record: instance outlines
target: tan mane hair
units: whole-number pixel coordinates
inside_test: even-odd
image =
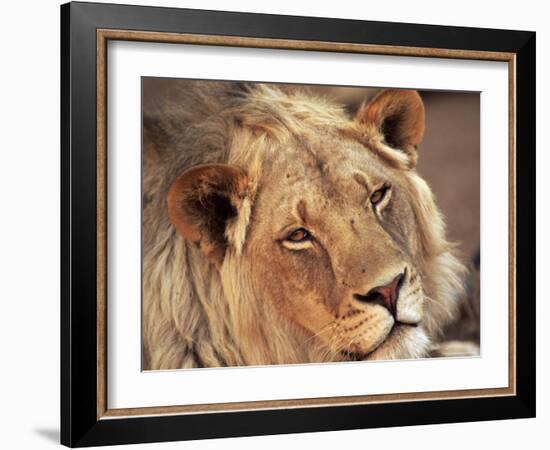
[[[412,207],[420,232],[421,257],[414,262],[423,279],[427,313],[423,321],[430,338],[434,338],[455,312],[456,299],[462,290],[463,267],[454,255],[453,246],[445,239],[445,227],[428,185],[413,170],[409,170],[410,159],[393,156],[382,136],[375,128],[368,133],[340,107],[325,99],[316,97],[302,89],[290,90],[267,85],[186,81],[180,87],[150,81],[144,83],[143,212],[143,341],[144,369],[167,369],[197,367],[295,363],[346,360],[346,355],[328,348],[296,325],[279,317],[270,304],[255,299],[250,280],[250,263],[240,257],[250,227],[255,218],[252,200],[262,186],[262,162],[276,146],[310,132],[312,126],[329,126],[339,130],[343,137],[354,139],[371,148],[383,161],[403,170],[403,179],[411,193]],[[201,248],[178,234],[167,212],[167,198],[170,188],[181,172],[192,167],[216,163],[231,164],[247,169],[247,200],[238,204],[238,217],[228,225],[224,233],[230,246],[217,266],[205,257],[205,252],[217,250]],[[409,357],[424,356],[430,344],[428,339],[412,348],[390,350],[380,357],[390,358],[405,354]]]

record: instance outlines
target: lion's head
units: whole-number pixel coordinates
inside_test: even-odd
[[[340,107],[300,92],[286,93],[272,87],[247,88],[210,116],[181,132],[197,137],[204,152],[205,133],[216,127],[216,150],[189,165],[189,159],[164,160],[172,169],[160,173],[171,177],[158,191],[165,196],[166,231],[156,224],[161,237],[146,255],[146,317],[146,352],[151,368],[247,364],[259,364],[425,357],[431,340],[453,314],[462,268],[445,238],[443,221],[427,184],[416,174],[417,148],[424,134],[424,107],[416,91],[386,89],[360,108],[354,118],[348,117]],[[187,151],[191,141],[186,135],[169,143],[175,147],[174,155]],[[171,329],[163,331],[154,320]]]

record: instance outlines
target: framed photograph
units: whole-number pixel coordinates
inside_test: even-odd
[[[61,7],[62,118],[61,442],[70,447],[535,417],[535,35],[531,32],[70,2]]]

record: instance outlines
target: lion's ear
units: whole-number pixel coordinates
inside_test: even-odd
[[[227,229],[230,224],[234,224],[247,196],[248,179],[244,171],[234,166],[225,164],[208,164],[194,167],[185,171],[173,182],[167,197],[168,216],[179,234],[188,241],[198,243],[202,251],[217,264],[222,262],[228,243]],[[249,214],[250,208],[245,208]]]
[[[391,89],[380,92],[369,102],[361,106],[357,113],[357,119],[366,126],[373,127],[383,136],[386,143],[391,147],[405,152],[410,159],[409,164],[414,167],[417,157],[417,147],[423,139],[425,127],[425,114],[423,102],[417,91],[413,90],[403,90]]]

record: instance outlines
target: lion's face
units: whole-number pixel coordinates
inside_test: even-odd
[[[273,320],[285,320],[304,332],[306,340],[313,339],[323,342],[329,355],[355,359],[405,357],[423,354],[427,343],[424,321],[429,306],[425,291],[423,267],[426,249],[421,237],[423,224],[419,223],[418,189],[414,189],[416,148],[422,137],[424,124],[424,111],[418,94],[410,91],[386,91],[360,110],[352,131],[343,132],[341,127],[307,125],[301,133],[280,141],[263,154],[260,171],[252,178],[249,167],[220,164],[205,165],[188,170],[173,185],[168,198],[170,217],[178,232],[189,241],[196,242],[218,270],[239,270],[247,276],[240,276],[240,282],[248,284],[255,302],[267,302],[274,312]]]
[[[242,257],[254,261],[251,270],[258,298],[270,302],[285,317],[326,342],[332,351],[351,353],[361,357],[370,354],[385,342],[406,335],[418,335],[416,328],[422,319],[424,302],[422,278],[413,264],[419,250],[416,225],[405,178],[395,170],[381,163],[360,144],[352,141],[344,141],[321,130],[312,140],[287,148],[264,167],[247,241]]]

